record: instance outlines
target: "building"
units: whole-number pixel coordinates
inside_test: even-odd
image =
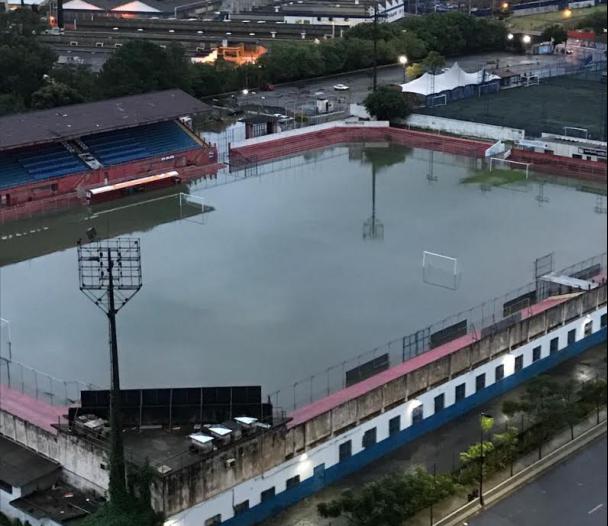
[[[179,177],[204,176],[216,165],[217,157],[216,149],[199,138],[179,118],[207,111],[208,107],[180,90],[164,91],[7,116],[0,118],[0,212],[8,208],[31,207],[37,202],[41,208],[52,199],[62,196],[79,199],[89,188],[132,180],[173,170],[179,171]]]
[[[559,156],[590,161],[603,161],[605,164],[607,157],[607,142],[601,141],[548,133],[542,133],[541,138],[536,140],[526,139],[518,141],[518,147],[524,150],[543,153],[548,153]]]
[[[148,463],[156,472],[151,486],[152,506],[166,516],[165,526],[197,526],[204,525],[251,526],[413,440],[441,426],[556,365],[606,341],[607,322],[605,261],[540,277],[541,284],[504,303],[502,319],[486,320],[486,325],[465,318],[451,326],[418,332],[415,341],[405,341],[402,361],[379,368],[369,367],[345,382],[347,387],[283,414],[274,407],[259,410],[261,399],[255,390],[252,405],[211,413],[199,403],[215,404],[219,399],[189,388],[187,392],[162,397],[167,402],[141,411],[137,401],[149,398],[141,393],[131,397],[129,428],[124,434],[127,461],[136,464]],[[24,396],[4,386],[0,406],[2,415],[0,433],[60,463],[71,485],[104,491],[108,481],[106,428],[96,415],[82,414],[83,408],[52,407],[37,399],[23,403]],[[97,410],[83,398],[86,413]],[[57,414],[70,411],[70,418],[57,420]],[[199,410],[202,417],[191,421],[191,415]],[[216,424],[201,424],[208,419],[215,420]],[[236,400],[233,395],[221,399]]]
[[[219,0],[198,0],[194,1],[182,0],[70,0],[63,3],[64,19],[66,24],[73,25],[73,21],[97,15],[126,19],[157,18],[184,18],[201,16],[215,11],[220,5]],[[51,12],[56,13],[56,0],[52,1]]]

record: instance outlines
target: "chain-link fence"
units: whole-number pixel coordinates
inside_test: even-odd
[[[463,346],[504,328],[531,313],[531,308],[548,294],[561,292],[544,288],[545,294],[537,297],[537,282],[531,282],[502,296],[493,298],[474,307],[450,316],[442,320],[362,353],[352,358],[333,365],[317,373],[294,382],[292,385],[276,391],[269,395],[271,402],[276,410],[290,411],[311,403],[379,372],[407,361],[436,347],[441,344],[461,337]],[[557,274],[589,279],[596,276],[605,276],[606,268],[606,252],[560,270]]]
[[[60,379],[5,357],[0,357],[0,384],[38,400],[44,401],[52,405],[63,406],[78,404],[80,400],[80,393],[82,390],[99,389],[95,385],[73,380],[66,380]]]

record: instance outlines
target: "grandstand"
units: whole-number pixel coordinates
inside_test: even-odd
[[[158,92],[9,116],[0,118],[0,209],[62,195],[79,193],[96,186],[124,181],[174,169],[194,174],[199,167],[216,164],[216,149],[197,137],[179,118],[207,111],[208,107],[179,89]]]

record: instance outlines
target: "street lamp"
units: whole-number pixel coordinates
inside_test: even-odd
[[[479,502],[481,506],[484,506],[483,491],[483,478],[484,456],[484,435],[486,424],[490,428],[493,422],[493,417],[486,413],[480,413],[480,461],[479,484]]]
[[[532,39],[530,35],[524,35],[522,38],[522,42],[527,45],[530,44]]]
[[[514,37],[513,33],[508,33],[507,36],[507,40],[511,41],[512,39],[513,41]]]
[[[403,55],[400,55],[399,58],[399,62],[403,67],[404,77],[404,81],[405,83],[407,79],[406,66],[408,62],[407,56]]]

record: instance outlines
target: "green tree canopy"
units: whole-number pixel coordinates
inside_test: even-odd
[[[380,88],[375,92],[369,94],[363,102],[369,114],[379,120],[390,120],[406,118],[411,112],[411,106],[406,97],[401,92],[394,88],[385,86]]]
[[[542,34],[541,37],[543,41],[551,41],[555,44],[559,44],[565,42],[567,39],[567,32],[561,24],[553,24],[545,29]]]
[[[422,63],[427,71],[433,74],[438,74],[443,67],[444,67],[446,63],[445,59],[442,55],[435,51],[431,51],[425,58]]]
[[[32,94],[31,107],[38,110],[43,109],[47,109],[59,106],[77,103],[84,102],[84,97],[74,89],[67,85],[59,82],[50,82]]]

